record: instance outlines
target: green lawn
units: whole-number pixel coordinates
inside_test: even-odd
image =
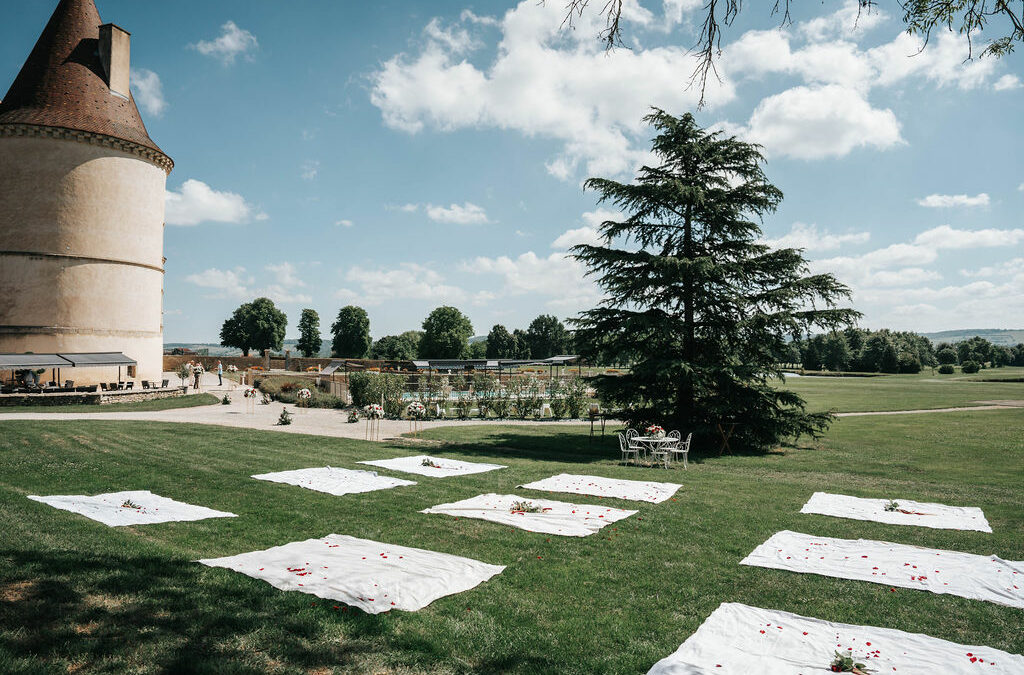
[[[872,377],[791,377],[786,379],[786,386],[803,396],[811,410],[825,410],[833,408],[840,412],[876,411],[974,406],[979,405],[979,401],[998,400],[1024,400],[1024,382],[982,382],[982,378],[1002,379],[1024,378],[1024,368],[987,369],[975,375],[933,375],[929,372],[913,375],[896,375]]]
[[[144,412],[187,408],[217,404],[220,403],[220,399],[212,394],[197,394],[180,397],[101,405],[84,404],[57,406],[44,405],[38,406],[0,406],[0,414],[9,413],[84,413]]]
[[[973,600],[866,583],[739,566],[737,562],[775,531],[789,529],[826,536],[862,537],[1024,560],[1022,410],[842,419],[819,444],[761,457],[727,457],[694,462],[688,471],[620,467],[612,438],[589,442],[588,427],[480,427],[427,431],[429,452],[445,457],[508,464],[505,470],[444,480],[413,476],[419,485],[343,497],[249,479],[252,473],[326,465],[364,469],[355,461],[421,452],[423,448],[264,432],[139,422],[3,422],[0,463],[0,672],[419,673],[637,673],[671,652],[723,601],[735,601],[843,622],[883,626],[1022,653],[1024,611]],[[288,593],[231,571],[203,567],[192,560],[259,549],[334,532],[456,554],[509,566],[503,573],[473,590],[436,601],[424,610],[371,616],[296,592]],[[416,513],[427,506],[494,491],[543,496],[514,486],[562,472],[683,482],[677,497],[660,505],[604,500],[641,513],[584,539],[551,537],[485,522]],[[798,514],[800,506],[816,490],[983,506],[995,534],[934,530]],[[241,517],[115,529],[26,499],[27,494],[90,493],[144,488],[168,497],[236,513]]]

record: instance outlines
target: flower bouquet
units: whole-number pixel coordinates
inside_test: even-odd
[[[901,508],[898,502],[891,500],[885,504],[884,509],[887,512],[897,512],[909,515],[918,515],[922,516],[929,515],[934,515],[926,513],[913,511],[907,509]]]
[[[234,365],[230,365],[227,367],[227,371],[233,373],[238,371],[238,367]]]
[[[408,417],[412,419],[421,419],[425,417],[426,413],[426,408],[421,402],[415,401],[407,406],[406,412]]]
[[[383,419],[384,415],[384,408],[379,404],[369,404],[364,409],[365,416],[369,419]]]
[[[245,399],[256,398],[258,393],[255,388],[246,388],[243,395]]]
[[[435,463],[429,458],[424,458],[421,462],[421,466],[439,469],[444,468],[440,465]]]
[[[347,423],[357,423],[360,419],[358,410],[352,410],[348,412]]]
[[[666,434],[664,428],[658,425],[649,425],[645,430],[646,434],[650,437],[657,438],[664,438]]]
[[[142,509],[141,505],[136,504],[130,500],[126,500],[122,503],[121,508],[125,508],[137,510],[141,510]]]
[[[510,513],[516,514],[535,513],[541,513],[552,509],[548,508],[543,508],[524,500],[522,501],[513,502],[510,508]]]
[[[855,675],[868,675],[871,671],[868,670],[865,664],[854,661],[852,653],[844,655],[836,651],[834,660],[830,665],[831,672],[849,672]]]
[[[296,395],[299,400],[308,400],[312,398],[312,393],[309,389],[305,388],[298,391]]]

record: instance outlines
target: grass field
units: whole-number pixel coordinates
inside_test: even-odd
[[[430,453],[445,457],[508,464],[508,469],[458,478],[414,478],[419,485],[341,498],[247,478],[252,473],[316,466],[361,467],[354,462],[423,451],[409,446],[184,425],[101,421],[51,422],[7,421],[0,446],[0,672],[419,673],[641,673],[677,647],[722,601],[736,601],[843,622],[883,626],[1022,653],[1024,612],[989,603],[879,585],[739,566],[737,562],[774,532],[784,529],[849,538],[864,537],[1024,560],[1022,410],[840,419],[822,442],[761,457],[731,456],[696,462],[685,472],[619,466],[611,438],[589,443],[588,427],[477,427],[428,431]],[[199,565],[192,560],[253,550],[334,532],[451,553],[509,566],[503,573],[471,591],[439,600],[419,612],[376,615],[333,610],[330,602],[279,590],[243,575]],[[419,514],[421,508],[489,492],[542,496],[514,486],[562,472],[683,482],[675,498],[659,505],[603,500],[641,513],[586,539],[549,537],[481,521]],[[995,534],[911,528],[799,514],[802,503],[816,490],[981,506]],[[238,518],[115,529],[26,499],[27,494],[86,494],[143,488],[168,497],[239,514]]]
[[[899,375],[864,378],[854,377],[841,378],[816,376],[786,378],[785,386],[802,395],[811,410],[835,409],[839,412],[902,410],[973,406],[979,405],[979,401],[1004,400],[1024,400],[1024,382],[1004,382],[980,381],[984,378],[1001,379],[1024,378],[1024,368],[1001,368],[983,371],[975,375],[933,375],[929,372],[915,375]]]
[[[180,397],[159,399],[103,405],[92,405],[88,404],[55,406],[0,406],[0,414],[9,413],[82,413],[139,412],[179,409],[216,404],[220,402],[219,398],[211,394],[197,394]]]

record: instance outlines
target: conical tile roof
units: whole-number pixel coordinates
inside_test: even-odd
[[[0,103],[0,125],[15,124],[62,128],[100,134],[136,144],[163,154],[154,141],[150,138],[132,97],[126,99],[110,92],[99,53],[99,28],[102,22],[93,0],[61,0],[9,91]]]

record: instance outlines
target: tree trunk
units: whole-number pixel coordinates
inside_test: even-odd
[[[683,357],[684,362],[691,364],[694,360],[696,348],[695,339],[694,296],[693,277],[691,269],[687,268],[683,276],[684,334]],[[693,409],[694,405],[694,391],[692,375],[687,374],[682,378],[680,400],[681,412],[688,417]],[[692,262],[694,255],[692,223],[692,204],[687,204],[684,222],[684,237],[683,258]]]

